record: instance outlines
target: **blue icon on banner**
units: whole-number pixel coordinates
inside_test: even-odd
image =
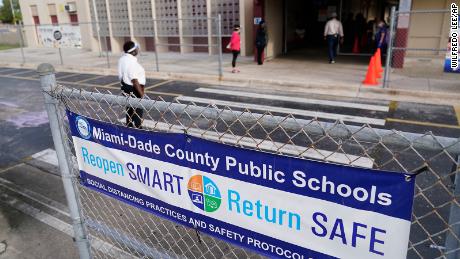
[[[78,132],[81,137],[85,139],[89,139],[91,136],[91,127],[89,123],[84,117],[78,116],[76,119],[76,127]]]

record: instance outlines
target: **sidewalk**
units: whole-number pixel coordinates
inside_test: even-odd
[[[267,61],[263,66],[258,66],[251,57],[240,57],[238,62],[241,73],[231,74],[231,57],[228,53],[223,55],[223,78],[218,77],[218,55],[211,56],[206,53],[159,53],[159,62],[158,67],[160,72],[156,72],[155,53],[141,52],[139,60],[144,65],[149,76],[167,79],[194,81],[230,86],[234,85],[262,89],[266,88],[282,91],[307,92],[311,93],[353,97],[438,103],[447,103],[456,104],[460,103],[460,75],[439,73],[426,75],[430,78],[422,78],[419,73],[412,71],[392,71],[390,89],[383,89],[379,86],[363,86],[361,82],[366,74],[368,57],[339,56],[337,64],[330,65],[317,53],[310,57],[303,57],[296,55],[282,57]],[[91,52],[80,49],[62,49],[62,53],[64,65],[61,65],[58,49],[40,48],[24,48],[26,62],[23,66],[20,49],[11,49],[0,52],[0,65],[17,67],[22,66],[34,68],[41,63],[51,63],[60,71],[68,70],[73,71],[106,74],[116,74],[117,60],[121,54],[109,54],[110,69],[105,54],[101,56],[96,52]]]

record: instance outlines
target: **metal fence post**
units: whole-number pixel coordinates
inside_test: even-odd
[[[159,72],[160,71],[159,66],[158,50],[158,46],[156,44],[154,39],[155,53],[154,51],[155,59],[156,72]]]
[[[222,80],[223,76],[223,71],[222,62],[223,58],[222,53],[222,19],[221,14],[218,14],[217,21],[218,37],[217,41],[218,47],[218,66],[219,80]]]
[[[92,4],[94,13],[94,17],[96,25],[96,31],[98,39],[99,53],[99,57],[102,57],[102,50],[100,30],[100,25],[98,19],[97,7],[95,1],[96,0],[92,0]]]
[[[57,100],[48,94],[54,90],[56,86],[55,72],[54,67],[50,64],[45,63],[39,65],[37,69],[40,76],[40,82],[43,92],[44,90],[45,106],[49,119],[52,136],[59,164],[60,171],[65,193],[69,208],[73,226],[75,242],[79,252],[80,258],[85,259],[91,258],[90,253],[90,246],[80,213],[80,208],[72,178],[68,160],[66,156],[66,142],[62,133],[61,128]]]
[[[154,51],[155,58],[156,72],[159,72],[159,65],[158,50],[159,52],[157,41],[159,39],[157,29],[157,23],[156,19],[153,20],[154,28],[154,43],[155,53]]]
[[[107,40],[107,37],[104,37],[104,43],[106,55],[107,68],[110,68],[110,63],[109,52],[109,48]],[[108,22],[107,23],[107,28],[109,28],[109,26],[110,26]]]
[[[17,29],[19,36],[20,45],[22,60],[22,64],[25,64],[25,60],[24,47],[24,43],[22,31],[22,25],[19,23],[17,23]]]
[[[388,88],[389,80],[389,76],[391,68],[391,63],[393,50],[394,38],[396,23],[395,25],[396,19],[396,8],[394,5],[391,10],[390,31],[390,35],[389,42],[387,50],[386,57],[385,67],[383,83],[382,87],[384,88]]]
[[[60,64],[63,65],[64,65],[63,57],[61,47],[58,47],[59,54],[60,60]]]

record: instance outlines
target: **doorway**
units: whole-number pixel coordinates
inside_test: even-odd
[[[339,54],[356,56],[363,55],[368,55],[375,50],[374,36],[377,31],[376,25],[378,20],[383,20],[388,23],[389,21],[391,7],[399,5],[399,0],[265,0],[265,10],[264,15],[268,28],[269,42],[267,51],[267,55],[273,57],[282,54],[296,54],[303,55],[308,52],[308,55],[316,55],[323,54],[326,45],[323,38],[324,26],[333,12],[338,13],[338,19],[342,21],[345,36],[344,42],[340,47]]]
[[[284,0],[284,43],[283,50],[284,54],[295,51],[296,52],[303,50],[313,50],[324,48],[323,31],[328,18],[334,12],[338,12],[338,5],[340,0],[317,1],[313,0],[306,1],[304,0]]]

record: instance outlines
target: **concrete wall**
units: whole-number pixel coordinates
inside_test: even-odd
[[[8,31],[4,31],[0,32],[0,44],[15,45],[19,45],[20,43],[20,42],[17,31],[14,29],[12,29]]]
[[[23,22],[25,26],[23,33],[27,39],[24,45],[34,47],[32,46],[37,46],[38,43],[35,28],[32,26],[34,23],[32,15],[31,5],[37,5],[37,8],[39,15],[40,22],[43,23],[48,20],[51,22],[49,16],[45,17],[49,10],[45,9],[46,13],[40,15],[40,11],[46,8],[41,6],[41,1],[27,0],[19,0]]]
[[[254,9],[253,11],[254,4],[253,1],[246,0],[242,0],[240,3],[240,19],[242,28],[241,39],[242,43],[241,48],[241,55],[245,56],[249,56],[253,54],[254,37],[253,24],[254,23],[253,18]]]
[[[157,21],[152,27],[156,28],[149,33],[138,33],[139,29],[135,26],[143,27],[141,23],[130,23],[127,30],[124,23],[109,23],[112,21],[149,19],[169,19],[173,17],[166,13],[175,9],[177,13],[177,18],[194,16],[207,17],[216,17],[218,12],[223,16],[223,35],[227,34],[230,26],[238,22],[243,26],[243,45],[242,54],[247,55],[252,53],[251,45],[253,41],[252,30],[245,30],[245,28],[251,29],[253,0],[243,0],[240,5],[239,0],[202,0],[198,1],[178,0],[174,1],[164,0],[95,0],[99,15],[99,21],[101,25],[101,38],[108,37],[112,52],[121,52],[124,41],[128,38],[133,39],[140,43],[142,48],[146,50],[146,36],[150,38],[150,45],[153,45],[153,39],[158,43],[185,44],[181,46],[159,46],[157,51],[178,51],[185,53],[198,51],[202,52],[206,51],[212,54],[217,53],[217,48],[210,46],[210,48],[186,46],[186,44],[207,44],[209,40],[212,44],[217,44],[216,30],[207,30],[206,34],[196,29],[197,35],[192,35],[183,32],[183,27],[190,29],[190,22],[199,27],[198,22],[188,21],[187,26],[182,26],[186,21],[178,22],[179,28],[177,33],[167,31],[171,26],[167,24],[165,20],[161,22]],[[31,9],[31,5],[36,5],[41,25],[51,24],[50,13],[48,9],[48,4],[55,4],[58,23],[70,23],[69,13],[63,8],[67,3],[72,2],[76,3],[83,48],[98,51],[105,48],[104,39],[100,45],[98,39],[94,31],[96,27],[89,24],[92,20],[93,0],[20,0],[21,10],[23,14],[26,34],[28,39],[28,46],[34,47],[38,46],[38,42]],[[209,20],[208,26],[215,29],[215,23]],[[145,15],[142,11],[150,9],[151,14]],[[196,8],[201,8],[203,12],[196,13]],[[165,8],[155,8],[162,4]],[[110,26],[103,26],[108,22]],[[235,7],[236,10],[227,10]],[[155,36],[153,31],[158,32]],[[238,16],[233,15],[238,12]],[[166,29],[167,34],[163,34]],[[132,4],[136,5],[133,9]]]
[[[26,40],[26,45],[30,47],[34,47],[38,46],[38,42],[32,14],[31,6],[36,5],[41,26],[42,25],[48,25],[52,23],[48,6],[48,4],[55,4],[56,8],[56,15],[59,23],[61,24],[70,23],[70,14],[65,9],[65,5],[72,2],[76,4],[77,10],[77,14],[79,22],[90,22],[89,1],[87,0],[19,0],[24,26],[24,33]],[[98,43],[91,36],[91,26],[88,24],[82,24],[80,27],[83,48],[88,49],[97,49]]]
[[[267,50],[266,56],[268,59],[273,58],[282,53],[283,41],[283,36],[282,38],[283,32],[283,0],[266,0],[265,5],[265,16],[267,29],[268,39]]]
[[[98,40],[94,37],[92,36],[93,34],[93,30],[92,25],[88,22],[91,22],[91,16],[90,12],[89,1],[87,0],[78,0],[77,2],[76,0],[78,18],[79,20],[82,24],[78,25],[80,26],[81,35],[82,39],[82,47],[85,49],[89,50],[98,51],[99,49],[99,44]]]
[[[410,15],[410,20],[408,42],[408,48],[416,48],[443,49],[447,47],[450,27],[449,28],[450,17],[450,13],[434,13],[424,14],[416,13]],[[460,5],[460,0],[412,0],[412,10],[435,10],[450,9],[450,5],[453,1]],[[415,52],[408,51],[407,55],[411,56],[418,55],[416,56],[445,55],[445,53],[433,51]]]

